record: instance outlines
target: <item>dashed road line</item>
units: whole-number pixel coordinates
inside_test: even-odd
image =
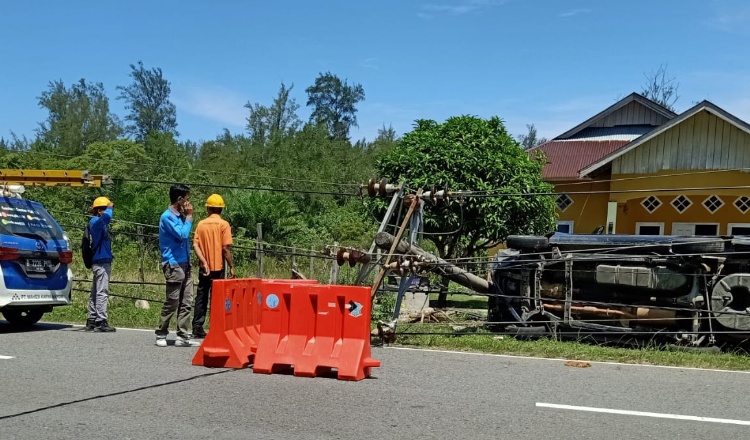
[[[624,415],[656,418],[716,423],[729,424],[750,426],[750,421],[731,419],[727,419],[707,417],[664,413],[660,413],[637,411],[602,408],[544,403],[536,402],[536,407],[578,411]]]

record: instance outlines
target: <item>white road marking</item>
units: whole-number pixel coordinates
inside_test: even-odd
[[[636,411],[613,409],[590,407],[554,404],[548,403],[541,403],[537,402],[536,407],[552,408],[557,409],[591,412],[624,415],[669,419],[729,424],[750,426],[750,421],[706,417],[674,414]]]
[[[0,360],[13,359],[16,357],[12,356],[0,355]]]
[[[692,367],[669,366],[659,365],[628,363],[605,361],[594,361],[582,359],[547,358],[543,357],[512,355],[479,352],[440,350],[425,348],[402,347],[390,346],[387,349],[417,351],[467,355],[497,357],[503,358],[522,359],[562,362],[572,361],[583,362],[588,362],[593,364],[614,365],[618,366],[641,367],[671,369],[716,372],[729,373],[750,374],[750,371],[738,370],[711,369]]]

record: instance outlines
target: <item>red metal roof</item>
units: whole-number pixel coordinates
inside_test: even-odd
[[[586,140],[582,141],[568,140],[554,140],[543,144],[533,150],[543,150],[547,156],[547,164],[542,173],[544,180],[580,180],[579,171],[600,160],[614,151],[629,143],[627,140],[601,141]]]

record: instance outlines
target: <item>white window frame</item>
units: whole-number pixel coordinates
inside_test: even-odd
[[[640,235],[639,230],[641,226],[658,226],[660,229],[659,235],[664,235],[665,222],[636,222],[636,235]]]
[[[695,226],[700,225],[715,225],[717,228],[717,237],[720,233],[720,223],[708,222],[672,222],[672,235],[676,235],[674,233],[674,226],[677,225],[691,225],[693,226],[691,235],[695,235]]]
[[[569,227],[569,234],[573,234],[574,232],[574,221],[557,221],[557,226],[564,225],[570,226]]]
[[[695,203],[691,198],[684,194],[679,194],[673,198],[672,199],[669,203],[672,207],[678,214],[682,214],[688,209],[693,206],[694,206]],[[688,205],[685,209],[681,211],[675,206],[674,202],[680,197],[684,197],[689,203]]]
[[[748,197],[746,196],[738,196],[732,203],[732,204],[741,214],[745,214],[749,212],[750,212],[750,210],[747,210],[743,211],[738,207],[736,203],[743,197]]]
[[[564,212],[568,210],[575,202],[575,201],[572,197],[565,193],[560,193],[556,199],[555,201],[556,209],[560,212]],[[566,209],[560,209],[559,205],[558,207],[557,201],[560,197],[564,197],[563,196],[567,197],[570,201],[570,203],[564,208]]]
[[[659,209],[665,204],[663,200],[662,200],[658,197],[654,195],[649,195],[649,196],[643,199],[640,203],[641,206],[650,214],[652,214]],[[650,211],[648,209],[645,205],[646,200],[653,198],[660,203],[658,205],[654,210]]]
[[[709,195],[701,202],[701,206],[702,206],[712,215],[713,215],[726,205],[726,203],[722,198],[717,195]],[[721,204],[716,210],[712,212],[706,205],[706,201],[712,197],[716,197],[721,203]]]
[[[727,226],[727,235],[735,235],[733,234],[732,233],[732,228],[735,227],[741,227],[750,228],[750,223],[728,223]]]

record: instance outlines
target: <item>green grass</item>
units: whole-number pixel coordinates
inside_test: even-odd
[[[487,296],[469,295],[461,293],[448,293],[446,306],[449,308],[476,309],[487,310]],[[438,293],[430,293],[430,299],[431,303],[437,303],[438,297]]]
[[[560,341],[548,338],[533,340],[521,340],[507,335],[497,336],[489,334],[480,327],[456,335],[449,325],[439,324],[402,324],[397,327],[397,345],[445,350],[478,352],[576,360],[601,361],[609,361],[626,363],[734,370],[750,370],[750,355],[739,353],[714,353],[678,350],[671,350],[664,347],[650,346],[643,348],[624,348],[597,345],[592,342]]]

